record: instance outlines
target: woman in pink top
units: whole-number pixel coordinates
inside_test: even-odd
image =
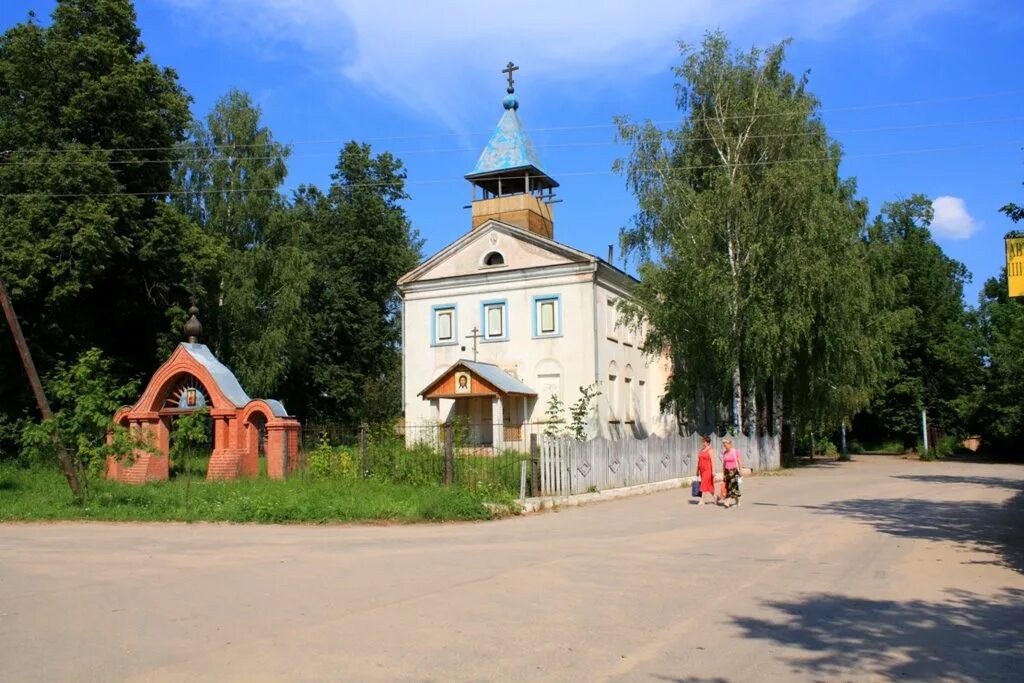
[[[740,490],[739,482],[741,466],[740,454],[734,447],[731,439],[727,437],[723,441],[723,454],[722,458],[726,491],[724,504],[730,508],[730,498],[733,505],[739,506]]]

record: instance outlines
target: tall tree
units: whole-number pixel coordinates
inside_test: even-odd
[[[208,338],[222,359],[236,371],[244,386],[256,395],[276,393],[292,367],[300,361],[305,353],[307,324],[304,302],[311,275],[311,265],[302,241],[303,222],[289,218],[285,199],[279,190],[287,174],[286,160],[291,150],[274,140],[271,130],[261,124],[261,112],[247,93],[233,90],[218,101],[204,122],[195,123],[175,175],[181,191],[174,202],[195,221],[212,241],[211,258],[198,265],[205,267],[195,274],[195,293],[204,300],[203,314]]]
[[[699,49],[682,45],[683,63],[676,68],[678,105],[684,117],[677,129],[662,131],[652,125],[619,120],[619,136],[632,147],[629,157],[617,165],[637,199],[639,210],[622,236],[624,250],[640,258],[637,303],[626,314],[650,322],[647,350],[671,350],[680,365],[670,392],[681,407],[731,403],[733,424],[750,433],[767,405],[777,429],[783,386],[805,412],[807,418],[837,420],[863,404],[869,397],[885,357],[885,326],[872,316],[871,285],[864,246],[859,237],[865,207],[854,198],[855,184],[838,176],[840,152],[817,115],[819,101],[807,90],[807,76],[796,77],[783,67],[787,42],[762,51],[735,52],[721,33],[708,34]],[[701,430],[714,425],[702,420]]]
[[[1024,374],[1024,298],[1009,299],[1005,267],[999,278],[992,278],[985,282],[980,296],[979,317],[987,362],[984,368],[982,397],[972,425],[988,444],[1002,450],[1019,452],[1024,443],[1024,382],[1020,381]]]
[[[1019,453],[1024,443],[1024,378],[1024,298],[1009,298],[1008,277],[1005,267],[999,278],[988,279],[981,290],[978,314],[979,326],[984,338],[984,350],[985,364],[982,396],[973,426],[991,445]],[[1024,222],[1024,207],[1009,203],[1000,209],[1015,223]],[[1024,231],[1010,231],[1006,237],[1024,237]]]
[[[129,376],[151,369],[157,355],[157,337],[166,326],[166,310],[184,296],[181,280],[182,255],[199,236],[192,225],[165,204],[172,180],[167,161],[189,121],[188,99],[173,70],[159,67],[145,54],[132,3],[126,0],[59,0],[49,26],[40,26],[33,16],[0,35],[0,151],[0,196],[0,273],[9,285],[40,370],[45,374],[60,360],[71,363],[85,348],[98,347],[115,360],[115,372]],[[0,422],[14,420],[31,402],[21,382],[6,381],[20,376],[8,334],[0,337]]]
[[[895,371],[871,407],[871,413],[877,417],[886,435],[902,439],[909,447],[920,437],[920,410],[927,410],[931,422],[942,431],[954,434],[962,432],[971,413],[980,369],[980,338],[964,307],[963,287],[970,279],[970,274],[962,263],[948,257],[932,239],[929,228],[933,215],[931,200],[921,195],[915,195],[907,199],[883,205],[881,213],[866,230],[865,239],[873,246],[881,268],[892,276],[896,289],[891,303],[892,311],[901,322],[895,338]]]
[[[412,227],[400,203],[408,197],[404,188],[406,174],[401,162],[389,153],[374,154],[369,145],[349,141],[341,151],[329,190],[325,194],[315,188],[302,188],[295,200],[294,217],[307,225],[307,248],[315,264],[308,305],[311,317],[310,347],[313,351],[301,370],[290,377],[288,396],[296,396],[305,414],[349,421],[376,420],[398,416],[400,409],[400,354],[401,326],[397,279],[418,264],[422,242]]]

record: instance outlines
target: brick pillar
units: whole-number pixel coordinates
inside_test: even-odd
[[[235,445],[239,439],[237,432],[238,419],[233,419],[236,414],[234,410],[213,410],[210,414],[214,421],[214,449],[211,457],[207,475],[207,480],[232,480],[237,478],[240,467],[241,453]]]
[[[259,475],[259,432],[255,424],[249,421],[241,425],[243,451],[241,461],[241,474],[244,476],[255,477]]]
[[[149,460],[145,480],[156,480],[165,481],[169,479],[169,464],[170,428],[166,421],[156,414],[147,419],[144,428],[151,436],[155,452]]]
[[[288,438],[286,451],[287,455],[286,468],[286,474],[289,474],[297,470],[300,464],[301,425],[297,421],[293,421],[289,426],[286,432]]]
[[[268,477],[272,479],[283,479],[285,476],[290,444],[294,439],[289,437],[287,424],[279,423],[268,423],[267,428],[266,456]]]

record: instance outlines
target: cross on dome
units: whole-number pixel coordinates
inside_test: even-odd
[[[506,68],[501,71],[507,75],[508,84],[507,91],[510,95],[514,93],[514,83],[513,72],[519,70],[519,67],[515,65],[512,61],[508,62],[508,63]]]

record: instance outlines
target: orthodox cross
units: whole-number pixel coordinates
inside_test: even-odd
[[[467,339],[473,339],[473,361],[476,362],[477,361],[478,349],[477,344],[479,339],[484,337],[478,333],[480,332],[479,327],[475,327],[471,329],[472,334],[466,336]]]
[[[513,72],[520,69],[510,61],[505,69],[501,72],[507,74],[508,85],[507,92],[510,94],[514,93],[514,85]]]

